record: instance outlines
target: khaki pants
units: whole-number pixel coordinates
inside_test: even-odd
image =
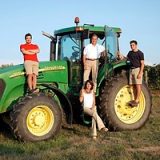
[[[83,80],[84,78],[84,84],[89,78],[90,73],[92,70],[92,80],[94,84],[94,92],[96,92],[97,82],[98,67],[98,60],[90,61],[92,60],[86,60],[86,62],[84,66],[84,75]]]
[[[100,130],[105,127],[105,126],[102,120],[97,113],[96,108],[96,107],[93,109],[89,109],[91,108],[84,107],[84,113],[88,114],[88,115],[92,116],[92,136],[97,136],[97,132],[96,125],[97,122],[98,130]]]

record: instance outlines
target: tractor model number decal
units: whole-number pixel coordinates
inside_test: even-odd
[[[63,70],[67,67],[61,66],[54,66],[52,67],[47,67],[40,69],[39,68],[39,72],[50,71],[57,71],[55,70],[59,71],[57,70]]]

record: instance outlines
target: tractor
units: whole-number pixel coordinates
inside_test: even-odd
[[[135,107],[128,106],[128,102],[134,98],[133,88],[129,85],[128,78],[130,63],[125,59],[118,59],[117,54],[119,52],[119,38],[121,34],[121,29],[119,28],[106,26],[97,26],[90,24],[79,25],[78,18],[75,19],[76,26],[55,30],[53,36],[43,31],[43,35],[50,39],[50,61],[46,61],[40,62],[39,69],[39,74],[37,78],[37,85],[40,90],[39,93],[27,94],[27,85],[25,72],[23,64],[12,66],[6,68],[0,69],[0,111],[1,119],[8,123],[15,137],[21,141],[39,141],[51,139],[59,133],[62,126],[65,125],[71,125],[81,119],[82,114],[79,105],[79,93],[83,85],[83,64],[82,59],[84,47],[89,43],[92,34],[98,35],[98,43],[105,47],[106,55],[99,58],[99,66],[97,79],[96,100],[98,111],[106,126],[115,131],[124,130],[135,130],[141,128],[145,123],[149,117],[151,110],[151,96],[147,85],[143,82],[139,105]],[[83,116],[82,121],[86,122]]]

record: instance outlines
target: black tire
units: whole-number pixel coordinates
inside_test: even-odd
[[[15,105],[14,105],[10,115],[11,121],[11,128],[15,136],[18,140],[25,141],[40,141],[49,139],[55,136],[59,131],[61,127],[62,119],[62,113],[60,108],[57,104],[52,98],[45,95],[41,93],[37,94],[35,94],[26,96],[23,98],[21,98],[19,102]]]
[[[131,96],[130,88],[128,84],[128,76],[125,71],[125,73],[124,73],[113,78],[109,81],[105,82],[105,84],[103,88],[101,93],[100,110],[102,117],[111,129],[116,130],[134,130],[142,127],[148,119],[151,111],[151,105],[152,107],[151,100],[151,96],[149,91],[145,83],[142,84],[142,92],[141,96],[142,100],[139,105],[135,108],[128,105],[128,101],[133,99],[129,99]]]

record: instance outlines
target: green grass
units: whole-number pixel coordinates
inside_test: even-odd
[[[151,115],[149,120],[146,124],[142,129],[135,131],[111,132],[105,133],[98,133],[98,139],[95,141],[92,140],[90,136],[90,130],[88,127],[80,125],[73,125],[73,129],[62,129],[58,136],[51,140],[35,143],[25,143],[19,142],[12,137],[10,131],[6,128],[0,128],[0,160],[32,160],[36,159],[41,160],[99,160],[153,160],[160,160],[160,94],[153,94],[153,106]]]

